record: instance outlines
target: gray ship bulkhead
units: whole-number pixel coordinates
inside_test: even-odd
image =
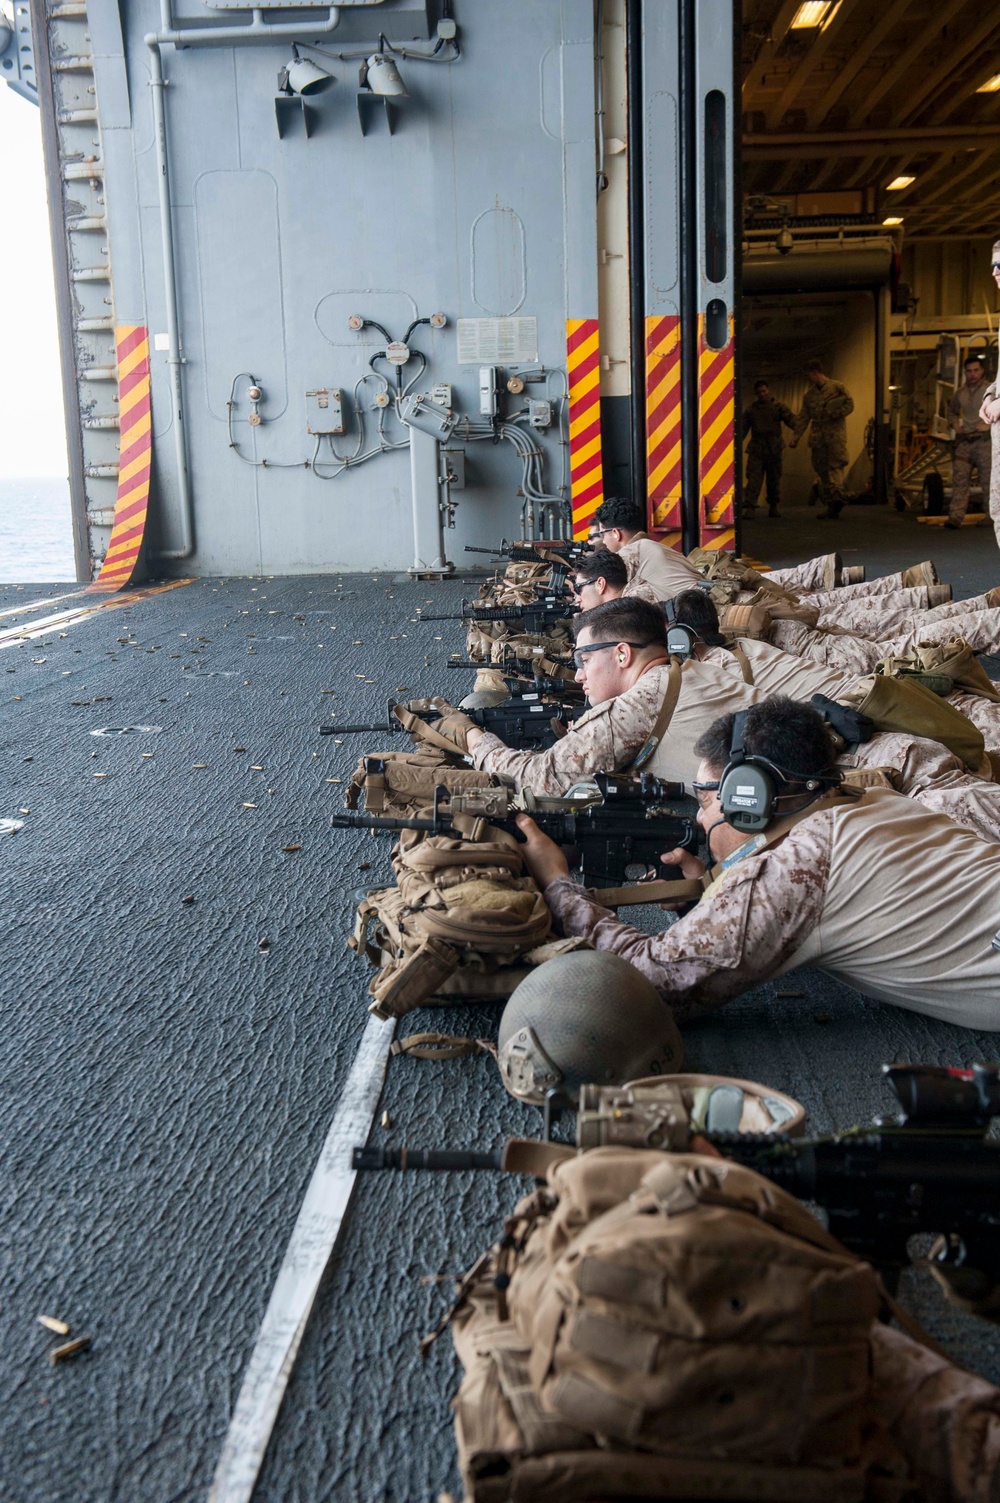
[[[597,265],[594,124],[594,17],[590,0],[481,4],[462,9],[458,60],[446,43],[433,62],[396,58],[407,94],[386,99],[359,88],[359,57],[376,50],[380,29],[395,47],[426,53],[434,48],[439,7],[405,0],[342,9],[336,31],[316,36],[328,8],[266,14],[286,35],[228,45],[149,45],[163,22],[155,0],[92,8],[95,84],[100,107],[116,319],[150,328],[154,451],[152,548],[176,551],[185,538],[171,381],[181,384],[195,552],[173,568],[201,574],[232,572],[320,573],[339,568],[408,567],[414,558],[408,429],[396,417],[394,366],[370,360],[388,343],[378,327],[351,328],[352,317],[373,321],[398,343],[414,320],[444,313],[445,326],[415,328],[400,383],[414,394],[431,392],[463,422],[486,426],[485,441],[445,437],[445,447],[460,451],[451,499],[460,503],[447,551],[520,531],[524,459],[512,438],[493,443],[481,404],[480,367],[526,376],[523,393],[501,395],[526,440],[538,448],[544,493],[569,500],[566,319],[597,316]],[[290,28],[310,60],[335,80],[322,93],[276,100],[278,74],[291,58]],[[172,17],[175,30],[218,29],[249,20],[182,0]],[[165,244],[173,255],[180,365],[173,364],[163,266]],[[433,530],[440,495],[435,455],[417,483]],[[161,219],[161,162],[154,105],[161,98],[169,188],[169,227]],[[328,406],[318,411],[316,391],[340,393],[342,432]],[[359,406],[364,407],[364,462],[342,466],[357,451]],[[387,409],[373,405],[384,376],[391,394]],[[159,66],[167,87],[151,88]]]

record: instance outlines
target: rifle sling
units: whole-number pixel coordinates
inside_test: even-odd
[[[744,680],[746,684],[753,686],[754,682],[752,667],[741,644],[737,641],[731,645],[731,650],[739,665]]]
[[[670,660],[667,685],[660,708],[650,734],[631,764],[631,770],[638,771],[651,759],[668,727],[680,695],[682,665],[679,659],[675,657]]]

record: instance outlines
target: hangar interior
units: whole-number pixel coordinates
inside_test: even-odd
[[[936,470],[950,484],[950,446],[943,414],[969,353],[981,353],[991,380],[997,368],[998,293],[990,274],[991,247],[1000,230],[1000,14],[967,0],[891,0],[876,12],[861,0],[746,0],[742,7],[744,267],[741,400],[744,408],[753,398],[753,381],[766,378],[777,398],[798,411],[805,388],[804,361],[815,356],[850,390],[856,404],[847,431],[850,464],[845,489],[857,495],[871,483],[877,499],[920,511],[928,506],[927,474]],[[807,502],[813,479],[805,443],[784,456],[783,500],[793,506]]]

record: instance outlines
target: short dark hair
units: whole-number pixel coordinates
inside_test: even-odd
[[[806,362],[805,369],[808,372],[824,372],[824,366],[822,361],[816,357]]]
[[[802,781],[830,772],[834,764],[833,745],[823,719],[810,705],[784,696],[774,696],[749,707],[744,728],[744,749],[746,754],[759,756],[774,764],[790,782]],[[730,760],[734,717],[731,712],[713,722],[694,745],[695,754],[715,771],[720,772]]]
[[[719,615],[708,591],[698,588],[684,590],[674,598],[675,619],[678,624],[688,626],[703,640],[712,645],[721,644],[724,640],[719,631]]]
[[[766,379],[760,378],[754,384],[754,391],[757,392],[762,388],[766,388],[770,385]]]
[[[666,619],[660,606],[637,598],[627,596],[603,603],[589,611],[576,615],[572,622],[574,638],[578,640],[582,629],[589,629],[596,639],[631,642],[641,647],[660,646],[666,651]]]
[[[604,501],[595,513],[595,519],[603,526],[633,532],[643,530],[646,518],[642,504],[628,496],[611,496]]]
[[[978,364],[984,371],[986,367],[985,359],[981,356],[976,354],[971,354],[964,360],[964,368],[968,368],[971,364]]]
[[[607,550],[600,550],[579,560],[575,566],[574,575],[586,581],[592,581],[603,577],[609,585],[623,588],[628,581],[628,568],[619,556]]]

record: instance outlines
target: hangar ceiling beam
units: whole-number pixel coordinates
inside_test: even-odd
[[[903,49],[895,61],[875,84],[865,91],[864,97],[847,122],[847,129],[856,128],[863,121],[870,118],[875,106],[913,71],[923,54],[955,16],[967,6],[969,0],[950,0],[934,18],[934,36],[918,27],[916,36],[909,46]]]
[[[762,44],[747,73],[743,83],[743,94],[744,102],[761,85],[762,81],[789,29],[791,22],[800,6],[800,0],[783,0],[768,35]]]
[[[864,41],[845,62],[818,103],[806,111],[806,125],[813,128],[821,123],[867,63],[875,50],[905,14],[910,0],[894,0],[893,4],[889,5],[877,23],[872,27]]]
[[[1000,122],[981,125],[959,126],[919,126],[861,130],[771,133],[748,133],[743,136],[744,158],[751,161],[785,160],[791,157],[825,159],[831,156],[854,157],[870,154],[873,148],[900,147],[914,149],[920,148],[978,146],[989,140],[1000,140]]]
[[[786,112],[793,104],[802,88],[821,63],[832,45],[843,33],[844,24],[863,0],[843,0],[833,21],[820,32],[791,72],[777,101],[767,112],[766,122],[769,129],[774,129],[780,124]]]
[[[954,45],[946,50],[942,62],[907,91],[906,106],[900,117],[900,123],[912,121],[921,111],[930,97],[944,84],[948,82],[964,60],[983,46],[988,40],[1000,38],[1000,22],[991,6],[978,26],[962,37],[955,40]]]

